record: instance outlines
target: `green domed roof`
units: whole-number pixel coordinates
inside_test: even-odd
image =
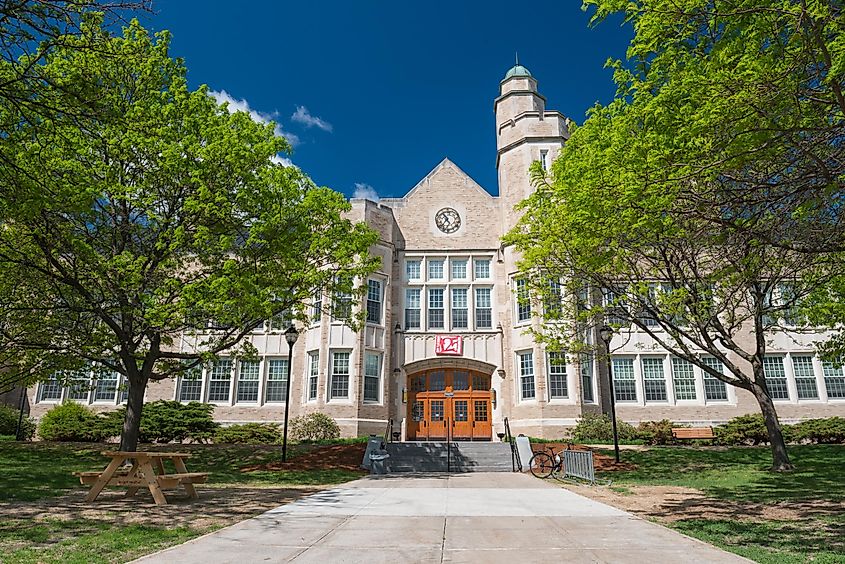
[[[530,77],[532,76],[528,69],[518,63],[509,70],[507,72],[504,79],[508,79],[512,77]]]

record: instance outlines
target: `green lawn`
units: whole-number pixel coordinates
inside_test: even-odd
[[[103,469],[108,461],[100,451],[114,449],[115,445],[73,443],[20,443],[4,441],[0,443],[0,560],[3,564],[55,562],[67,563],[122,562],[183,542],[231,522],[250,515],[232,514],[228,506],[200,505],[182,501],[178,512],[195,512],[201,522],[175,524],[168,521],[170,506],[155,506],[147,500],[139,504],[126,504],[125,509],[98,509],[97,504],[83,504],[98,514],[84,514],[76,507],[55,516],[54,498],[76,491],[80,494],[88,488],[71,475],[73,471]],[[265,470],[243,471],[244,467],[255,466],[280,461],[280,446],[190,445],[141,445],[154,450],[174,450],[193,454],[187,463],[189,470],[209,472],[209,481],[199,488],[261,488],[255,497],[273,499],[271,489],[281,493],[286,487],[336,484],[360,477],[360,473],[346,470],[322,469],[274,471]],[[289,459],[320,446],[294,445],[288,452]],[[217,522],[209,522],[207,516],[212,509],[218,518]],[[200,489],[201,498],[217,504],[214,496],[203,496]],[[132,522],[136,515],[146,516],[141,523]]]
[[[28,501],[66,494],[69,489],[84,489],[71,472],[104,468],[108,460],[100,454],[103,450],[115,449],[114,445],[75,443],[54,443],[42,442],[30,443],[0,442],[0,501]],[[356,473],[342,470],[274,471],[242,472],[241,467],[279,461],[280,446],[207,445],[145,445],[154,450],[175,450],[181,452],[189,452],[194,456],[187,462],[189,471],[210,472],[208,485],[219,486],[239,485],[250,486],[318,485],[341,483],[360,476]],[[315,447],[295,446],[289,450],[289,457],[295,457],[302,449]]]
[[[822,563],[845,563],[845,466],[845,445],[802,445],[788,447],[796,471],[787,473],[770,473],[771,453],[768,447],[740,447],[721,450],[707,448],[655,447],[640,451],[623,451],[622,461],[636,464],[635,470],[600,473],[599,478],[612,480],[614,489],[620,493],[636,495],[636,485],[681,486],[699,490],[707,496],[697,507],[709,504],[722,509],[735,507],[734,515],[723,519],[689,518],[665,523],[673,528],[756,561],[774,564],[807,562]],[[759,515],[767,507],[788,509],[796,519],[764,519]]]

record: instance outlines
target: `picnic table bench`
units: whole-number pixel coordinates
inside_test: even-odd
[[[174,489],[182,486],[191,499],[198,497],[193,484],[204,483],[208,477],[208,472],[188,472],[184,460],[190,458],[191,454],[172,452],[157,452],[107,451],[102,453],[105,457],[111,457],[111,461],[103,471],[74,472],[82,484],[92,486],[84,500],[91,502],[95,500],[106,486],[124,486],[128,487],[125,497],[133,497],[141,487],[147,487],[151,493],[156,504],[163,505],[168,503],[162,490]],[[165,472],[164,461],[170,459],[177,472],[169,474]],[[131,466],[124,465],[131,460]]]
[[[713,439],[714,435],[712,427],[699,427],[697,428],[679,427],[677,428],[672,428],[672,434],[675,439]]]

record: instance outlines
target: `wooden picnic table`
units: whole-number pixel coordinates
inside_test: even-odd
[[[199,472],[188,472],[184,460],[191,457],[189,453],[167,452],[155,452],[107,451],[101,453],[107,457],[111,457],[111,461],[103,471],[81,472],[74,472],[74,475],[79,477],[82,484],[92,484],[91,488],[85,499],[89,502],[94,501],[106,486],[124,486],[128,487],[125,497],[132,497],[142,487],[147,487],[151,493],[156,504],[163,505],[167,503],[163,490],[176,488],[181,485],[192,499],[198,498],[194,483],[205,483],[209,473]],[[166,474],[164,466],[164,461],[170,459],[177,473]],[[131,461],[131,466],[125,466],[126,461]]]

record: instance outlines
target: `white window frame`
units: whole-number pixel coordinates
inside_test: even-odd
[[[259,405],[261,402],[261,395],[262,365],[261,360],[237,360],[235,379],[235,388],[233,396],[233,401],[235,405]],[[240,400],[241,386],[242,382],[255,383],[255,393],[256,395],[254,400]],[[243,369],[245,364],[255,367],[254,378],[245,379],[241,377],[244,373]]]
[[[362,403],[371,405],[382,404],[382,395],[383,353],[367,350],[369,351],[365,351],[364,362],[364,371],[362,393]],[[376,379],[376,399],[367,398],[367,380]],[[376,360],[377,375],[373,376],[367,373],[369,368],[368,363],[369,359],[374,357]]]
[[[422,330],[423,312],[423,298],[424,288],[420,286],[416,287],[406,287],[404,295],[403,321],[405,329],[415,331]],[[412,327],[408,324],[408,311],[417,311],[417,321],[416,326]],[[416,304],[418,306],[414,308],[409,308],[409,292],[416,292],[417,296]]]
[[[285,397],[289,397],[285,388],[291,384],[287,381],[289,372],[292,380],[293,374],[288,365],[290,361],[289,357],[281,356],[273,356],[264,359],[264,365],[260,373],[262,374],[264,383],[263,388],[260,392],[259,398],[263,401],[263,404],[284,405],[285,401]],[[285,386],[281,388],[283,392],[278,399],[268,399],[268,393],[270,390],[270,382],[285,382]],[[283,362],[282,378],[270,380],[271,371],[271,367],[280,362]]]
[[[436,257],[426,258],[426,281],[433,281],[439,283],[444,283],[447,281],[446,260],[445,258]],[[439,278],[432,275],[432,269],[433,265],[438,264],[439,262],[440,274]]]
[[[572,387],[570,381],[567,355],[562,352],[546,352],[547,389],[549,402],[558,401],[568,401],[571,397],[571,391]],[[563,376],[563,383],[566,393],[561,396],[553,396],[552,376]],[[559,356],[563,357],[563,363],[552,363],[552,356]],[[560,371],[562,366],[562,373]]]
[[[516,380],[517,392],[517,396],[520,402],[537,402],[537,395],[536,366],[534,360],[534,350],[523,350],[516,352],[516,372],[517,376]],[[533,397],[525,397],[524,390],[523,381],[530,379],[533,392]],[[530,357],[530,374],[523,371],[527,364],[523,362],[523,357]]]
[[[352,386],[351,386],[353,362],[352,350],[347,349],[330,349],[328,357],[328,383],[326,392],[327,396],[327,402],[332,403],[350,403],[352,399],[351,395]],[[336,375],[335,372],[335,356],[341,354],[347,354],[347,359],[346,388],[346,396],[334,396],[334,383]]]
[[[230,357],[221,357],[216,361],[212,362],[210,366],[206,369],[208,373],[205,380],[206,388],[205,395],[208,403],[218,405],[232,405],[233,399],[233,384],[235,379],[234,375],[235,363]],[[222,382],[227,380],[213,378],[214,374],[214,369],[218,363],[229,362],[228,394],[227,399],[223,400],[218,399],[214,400],[211,399],[211,392],[212,382]]]
[[[305,387],[306,402],[316,402],[319,396],[319,378],[320,356],[320,351],[317,350],[307,352],[308,365],[307,368],[308,372],[307,383]]]
[[[381,326],[383,323],[385,306],[384,308],[385,285],[384,280],[379,278],[370,278],[367,282],[366,307],[366,321],[368,324]],[[371,314],[370,303],[377,303],[378,313],[376,320],[372,320],[370,314]],[[373,290],[373,284],[377,285],[378,290],[378,299],[376,300],[371,299]]]

